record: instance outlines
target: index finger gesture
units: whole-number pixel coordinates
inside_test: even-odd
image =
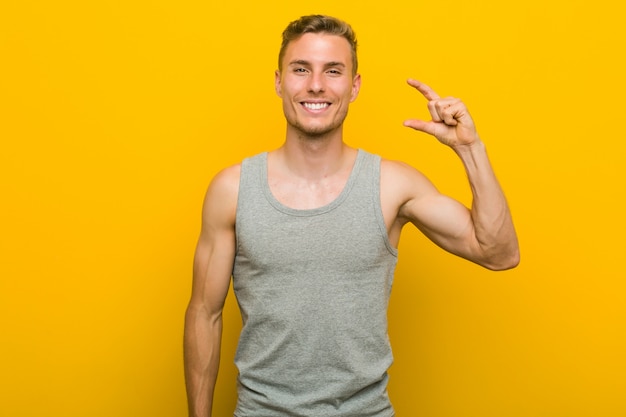
[[[428,101],[427,106],[432,119],[430,122],[416,119],[411,119],[404,122],[405,126],[427,133],[434,136],[441,142],[449,146],[464,145],[470,144],[476,141],[477,137],[473,121],[463,102],[459,99],[452,97],[441,98],[431,87],[419,81],[410,78],[407,82],[424,96]]]

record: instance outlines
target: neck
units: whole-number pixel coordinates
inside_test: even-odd
[[[345,168],[347,164],[351,166],[357,151],[343,142],[341,129],[322,136],[309,137],[301,134],[292,134],[295,132],[288,132],[285,143],[274,152],[276,162],[292,175],[311,180],[326,178]]]

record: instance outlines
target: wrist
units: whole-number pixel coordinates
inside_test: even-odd
[[[486,151],[486,147],[484,143],[477,134],[477,136],[473,142],[451,146],[452,149],[460,156],[473,154],[477,152],[483,153]]]

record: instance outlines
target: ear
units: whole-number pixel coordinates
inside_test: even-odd
[[[352,90],[351,95],[350,102],[354,102],[356,99],[359,93],[361,84],[361,78],[360,74],[356,74],[353,79],[352,84]]]
[[[282,98],[281,85],[281,77],[280,72],[281,71],[277,70],[275,72],[275,90],[277,95]]]

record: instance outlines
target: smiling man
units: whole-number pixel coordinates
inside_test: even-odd
[[[393,360],[387,334],[387,308],[396,262],[400,231],[410,222],[444,250],[492,270],[512,269],[519,261],[518,242],[507,203],[486,155],[485,147],[463,102],[453,97],[441,98],[428,86],[412,79],[407,82],[425,97],[432,121],[406,120],[403,125],[431,135],[454,150],[464,165],[473,195],[471,210],[441,193],[416,168],[347,146],[343,137],[343,124],[351,102],[357,98],[361,83],[358,68],[356,36],[349,25],[335,18],[315,14],[291,22],[284,32],[275,81],[276,91],[282,102],[287,125],[285,141],[280,148],[245,159],[242,163],[222,170],[211,182],[204,201],[202,227],[195,254],[193,286],[185,324],[185,369],[190,416],[210,416],[219,362],[223,307],[231,278],[244,322],[235,359],[239,372],[236,417],[311,416],[389,417],[395,415],[387,394],[387,371]]]
[[[288,125],[288,135],[299,135],[322,138],[334,131],[340,132],[344,120],[347,115],[349,103],[356,99],[360,86],[360,76],[354,72],[356,68],[349,56],[344,56],[339,51],[346,52],[346,39],[335,35],[319,33],[306,33],[299,38],[291,41],[281,57],[276,75],[276,92],[283,100],[283,109]]]

